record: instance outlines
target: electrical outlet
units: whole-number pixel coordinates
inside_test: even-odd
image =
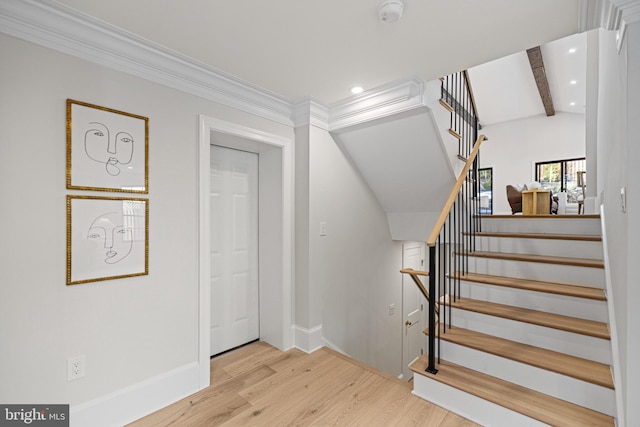
[[[388,311],[389,315],[393,315],[395,312],[395,306],[394,304],[390,304],[388,308]]]
[[[68,364],[67,369],[68,367],[68,381],[75,380],[84,377],[85,373],[85,357],[86,356],[82,355],[67,359]]]

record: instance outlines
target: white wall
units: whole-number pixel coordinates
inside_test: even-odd
[[[640,187],[638,183],[638,159],[640,159],[640,145],[637,140],[640,133],[640,25],[637,19],[636,13],[636,23],[627,26],[626,40],[628,52],[627,63],[628,67],[627,136],[628,155],[626,159],[627,165],[627,178],[626,182],[628,227],[627,232],[628,240],[627,253],[632,260],[636,260],[640,251]],[[628,262],[626,284],[628,288],[627,309],[627,324],[626,337],[628,349],[627,358],[628,363],[626,376],[628,381],[626,389],[627,393],[626,405],[628,426],[640,425],[640,407],[635,403],[640,401],[640,367],[637,362],[640,351],[640,335],[637,328],[640,323],[640,289],[637,285],[640,277],[640,267],[636,261]]]
[[[401,374],[401,276],[399,272],[402,259],[401,244],[392,240],[385,214],[369,187],[327,131],[312,126],[298,129],[296,133],[297,155],[308,150],[309,187],[308,254],[308,285],[306,293],[308,312],[304,314],[310,328],[322,324],[323,337],[328,344],[357,359],[394,375]],[[299,133],[308,131],[308,149],[299,147],[305,140]],[[327,236],[320,236],[320,221],[326,222]],[[299,258],[303,251],[298,249],[296,263],[299,268],[305,261]],[[389,304],[395,304],[395,314],[389,315]],[[306,284],[297,282],[297,289]]]
[[[637,404],[640,399],[640,369],[637,365],[637,358],[640,353],[640,337],[637,328],[640,323],[640,291],[637,286],[640,269],[636,261],[640,250],[640,227],[638,220],[640,189],[637,183],[637,160],[640,156],[637,139],[640,129],[640,22],[627,26],[624,42],[618,54],[616,47],[616,36],[614,32],[600,31],[599,46],[600,61],[597,134],[598,138],[598,186],[604,207],[609,245],[609,257],[612,265],[611,272],[616,320],[620,345],[626,425],[633,426],[640,424],[640,409]],[[620,202],[620,190],[623,186],[626,190],[627,211],[622,213]]]
[[[293,129],[72,57],[0,34],[0,141],[1,223],[5,225],[0,253],[0,379],[0,401],[6,403],[70,403],[74,405],[100,398],[198,361],[197,154],[198,114],[204,114],[293,139]],[[65,101],[72,98],[149,117],[149,275],[138,277],[72,286],[65,286],[66,242],[65,195],[70,194],[108,194],[65,190]],[[86,355],[86,377],[72,382],[66,381],[67,357]]]
[[[480,154],[480,161],[481,167],[493,167],[493,206],[494,214],[511,213],[506,196],[506,185],[520,185],[527,184],[533,181],[535,177],[535,163],[538,162],[585,157],[585,115],[557,112],[555,116],[547,117],[543,115],[484,126],[481,132],[487,136],[488,140],[484,142]]]

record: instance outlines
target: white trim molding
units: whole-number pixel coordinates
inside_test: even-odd
[[[600,205],[599,209],[601,226],[605,272],[605,293],[606,293],[609,318],[610,342],[612,355],[611,356],[612,360],[611,367],[615,390],[616,412],[616,423],[617,427],[625,427],[626,423],[623,391],[624,385],[621,372],[622,366],[620,360],[620,350],[615,312],[613,293],[613,284],[611,276],[611,270],[609,254],[604,205]]]
[[[427,83],[418,77],[414,76],[409,78],[395,81],[363,93],[332,104],[329,109],[328,130],[337,133],[341,130],[374,120],[380,119],[419,108],[428,106],[429,101],[426,95]]]
[[[311,125],[328,131],[329,109],[319,102],[309,97],[299,101],[293,104],[293,120],[296,127]]]
[[[620,30],[626,25],[640,21],[640,1],[636,0],[582,0],[580,4],[580,14],[579,31],[582,32],[601,27],[606,30]],[[624,33],[621,32],[621,39]]]
[[[294,327],[295,347],[306,353],[311,353],[324,346],[324,343],[322,335],[322,324],[310,329],[295,325]]]
[[[1,0],[0,5],[0,32],[73,56],[227,106],[242,111],[289,126],[311,125],[330,131],[340,130],[369,121],[427,106],[426,85],[424,81],[415,76],[390,83],[336,103],[328,107],[310,98],[291,102],[277,95],[193,59],[53,0]]]
[[[1,0],[0,5],[0,31],[12,36],[148,80],[289,126],[293,125],[291,104],[280,97],[188,57],[52,0]]]
[[[283,351],[292,347],[294,342],[293,323],[293,288],[294,208],[294,145],[291,139],[200,114],[199,121],[198,171],[199,183],[199,343],[200,388],[209,386],[210,330],[211,291],[210,286],[210,208],[209,204],[210,174],[210,147],[212,140],[212,132],[222,133],[242,138],[248,141],[254,148],[244,148],[248,151],[261,152],[261,157],[268,157],[266,150],[272,149],[278,150],[276,166],[270,166],[281,180],[278,197],[273,200],[279,200],[277,226],[260,228],[278,229],[277,243],[267,248],[277,261],[276,271],[263,275],[262,265],[260,269],[260,319],[261,325],[260,338]],[[261,163],[259,168],[263,170],[270,168]],[[260,238],[266,245],[268,240]]]
[[[198,391],[198,375],[199,368],[197,363],[194,362],[109,394],[91,401],[70,407],[70,427],[81,427],[85,426],[106,427],[128,424]]]

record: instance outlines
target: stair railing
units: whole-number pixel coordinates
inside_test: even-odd
[[[478,171],[479,151],[483,141],[487,139],[484,135],[480,135],[472,149],[462,170],[437,220],[427,241],[429,256],[429,283],[427,292],[428,302],[428,363],[427,372],[437,374],[436,361],[436,341],[438,345],[438,364],[440,360],[440,333],[446,333],[447,327],[451,327],[451,302],[460,298],[460,275],[468,271],[469,254],[475,250],[475,233],[481,230],[481,215],[477,214],[480,208]]]
[[[448,319],[451,328],[451,302],[460,297],[460,275],[468,270],[469,253],[475,250],[475,233],[481,230],[481,221],[479,197],[480,187],[478,170],[480,145],[487,139],[484,135],[478,136],[479,124],[475,102],[467,70],[440,79],[441,83],[441,105],[451,113],[449,133],[458,139],[458,156],[465,164],[438,218],[426,243],[429,249],[429,272],[409,269],[403,269],[400,273],[409,274],[428,302],[428,366],[426,371],[434,374],[438,372],[436,365],[436,342],[438,346],[438,364],[440,361],[440,333],[446,333]],[[428,288],[422,283],[420,276],[429,278]]]
[[[441,78],[441,98],[440,102],[445,108],[451,112],[449,133],[458,139],[458,157],[463,160],[466,161],[478,136],[479,124],[477,110],[470,83],[467,70]]]

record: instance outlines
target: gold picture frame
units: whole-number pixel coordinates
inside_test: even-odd
[[[68,189],[136,193],[148,194],[148,140],[149,118],[71,99],[66,100],[66,132],[67,146],[66,185]]]
[[[72,285],[144,275],[148,275],[149,233],[149,200],[144,198],[85,196],[67,195],[67,285]]]

